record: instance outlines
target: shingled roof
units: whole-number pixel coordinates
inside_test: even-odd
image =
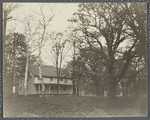
[[[57,71],[56,67],[52,66],[48,66],[44,65],[45,66],[41,66],[42,76],[49,77],[57,77]],[[32,72],[34,76],[39,76],[39,70],[38,65],[33,65],[29,67],[30,71]],[[61,74],[60,73],[60,77],[63,77],[65,75]],[[62,70],[63,70],[63,69],[62,68]]]

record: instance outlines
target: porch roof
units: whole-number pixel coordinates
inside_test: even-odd
[[[43,83],[46,85],[57,86],[58,84],[46,83]],[[59,84],[60,86],[68,86],[66,85],[70,86],[74,86],[71,84]],[[36,85],[41,85],[41,83],[33,83]],[[75,86],[76,86],[76,85],[75,84]]]

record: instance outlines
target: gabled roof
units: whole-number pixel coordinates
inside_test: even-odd
[[[44,65],[45,66],[41,66],[41,68],[42,76],[49,77],[57,77],[57,71],[56,67],[52,66],[48,66]],[[32,72],[34,76],[39,76],[39,69],[38,65],[31,65],[33,66],[29,66],[30,71]],[[65,75],[60,74],[60,77],[63,77]],[[62,68],[62,70],[63,70],[63,69]]]

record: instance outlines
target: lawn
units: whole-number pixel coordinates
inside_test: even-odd
[[[117,100],[108,99],[108,97],[103,97],[95,96],[97,97],[87,96],[76,96],[58,95],[54,95],[56,96],[50,96],[45,98],[47,99],[43,99],[43,97],[35,96],[26,96],[28,97],[22,96],[18,96],[14,97],[16,98],[14,101],[14,98],[9,98],[6,103],[6,100],[5,103],[6,106],[8,101],[9,107],[14,107],[8,112],[10,117],[10,115],[12,115],[16,116],[25,112],[36,114],[37,116],[46,117],[67,117],[85,117],[89,114],[96,110],[102,110],[106,113],[111,116],[116,115],[118,115],[125,110],[129,110],[127,109],[134,110],[138,110],[142,113],[145,113],[147,109],[147,99],[145,98],[125,97],[121,97],[116,99]],[[16,104],[17,105],[12,105],[12,104]],[[12,112],[11,114],[9,113]]]

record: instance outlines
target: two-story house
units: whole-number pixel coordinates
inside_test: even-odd
[[[55,67],[53,66],[41,66],[42,76],[44,82],[45,90],[45,94],[57,94],[57,89],[58,91],[59,90],[59,94],[73,94],[73,83],[71,78],[62,77],[65,75],[60,74],[59,83],[59,89],[58,89],[57,78],[57,71]],[[33,66],[29,66],[29,76],[31,77],[28,77],[27,88],[27,94],[29,95],[42,94],[42,88],[41,83],[42,81],[38,79],[39,77],[39,71],[38,66],[34,65]],[[20,80],[19,85],[19,93],[20,95],[24,95],[25,92],[24,87],[24,80]]]

